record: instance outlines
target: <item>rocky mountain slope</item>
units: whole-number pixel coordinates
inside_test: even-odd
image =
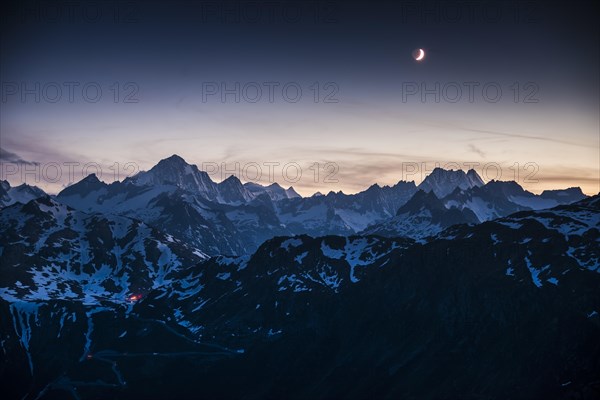
[[[468,398],[555,398],[594,399],[600,392],[600,341],[600,294],[600,198],[596,196],[575,203],[541,211],[524,211],[477,225],[456,225],[423,242],[370,236],[278,237],[263,243],[253,255],[240,257],[217,256],[183,268],[174,268],[171,278],[151,287],[141,299],[95,299],[95,304],[65,299],[58,291],[41,300],[27,297],[26,293],[2,291],[1,343],[5,357],[0,378],[8,396],[23,398],[185,398],[201,396],[215,398]]]
[[[39,300],[61,299],[80,300],[90,304],[101,300],[123,300],[134,293],[144,293],[169,281],[179,268],[194,264],[208,257],[200,251],[137,220],[113,215],[89,214],[72,209],[46,196],[31,201],[24,205],[17,203],[0,211],[0,255],[2,259],[0,267],[0,291],[5,299],[34,301]]]

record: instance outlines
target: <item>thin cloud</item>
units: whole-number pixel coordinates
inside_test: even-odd
[[[542,141],[569,145],[587,148],[590,146],[586,144],[579,143],[558,139],[539,136],[520,134],[509,133],[505,132],[488,130],[472,128],[467,128],[469,127],[455,125],[454,127],[465,131],[479,133],[483,133],[497,136],[514,138],[518,138],[530,140]]]
[[[477,154],[483,158],[487,157],[486,156],[486,154],[480,149],[474,145],[472,144],[471,143],[468,147],[470,151]]]
[[[346,111],[352,115],[356,115],[357,112],[361,112],[364,115],[368,115],[373,119],[380,119],[382,116],[392,120],[398,120],[404,122],[410,122],[414,124],[436,128],[447,129],[455,129],[462,130],[466,132],[481,133],[488,135],[500,137],[530,140],[541,141],[588,148],[590,144],[576,142],[549,137],[531,135],[520,133],[513,133],[496,130],[482,129],[461,124],[454,123],[449,121],[430,118],[428,120],[405,113],[395,111],[391,111],[371,104],[361,103],[359,109],[351,109],[354,104],[349,105]]]
[[[39,162],[31,161],[24,160],[24,159],[15,153],[9,151],[0,147],[0,162],[7,163],[19,164],[32,165],[40,165],[40,163]]]

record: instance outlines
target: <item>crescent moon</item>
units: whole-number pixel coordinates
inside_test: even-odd
[[[425,55],[425,53],[423,49],[419,49],[419,55],[415,58],[417,61],[421,61],[424,57]]]

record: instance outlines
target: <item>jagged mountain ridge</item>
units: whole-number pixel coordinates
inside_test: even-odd
[[[288,189],[285,189],[277,183],[273,183],[267,187],[252,182],[248,182],[243,185],[247,190],[257,196],[263,193],[265,193],[274,201],[285,199],[297,198],[301,197],[295,190],[291,185]]]
[[[393,186],[373,185],[364,191],[353,195],[331,192],[326,195],[303,198],[297,195],[293,188],[285,189],[277,184],[266,186],[250,183],[242,184],[234,175],[219,183],[213,182],[207,174],[175,155],[160,162],[149,171],[140,173],[122,182],[103,183],[93,174],[59,192],[57,200],[83,212],[121,215],[140,220],[211,255],[223,254],[240,255],[252,253],[262,242],[278,235],[308,234],[314,236],[330,235],[375,234],[391,237],[403,236],[422,239],[435,234],[453,224],[482,222],[518,211],[552,207],[562,202],[571,202],[585,197],[579,189],[573,188],[563,191],[549,191],[539,197],[526,191],[516,183],[492,181],[483,185],[475,171],[446,171],[436,168],[418,187],[434,195],[436,191],[451,192],[441,199],[447,210],[428,211],[398,214],[398,210],[416,195],[417,188],[413,182],[400,182]],[[42,190],[22,187],[33,197],[44,195]],[[2,185],[4,191],[14,189],[5,181]],[[21,196],[24,202],[30,198]]]
[[[352,234],[372,223],[394,215],[398,207],[409,199],[415,189],[414,183],[401,182],[391,187],[374,185],[366,191],[355,195],[332,192],[324,197],[300,198],[292,188],[284,189],[275,184],[266,187],[255,184],[242,185],[238,178],[232,176],[218,184],[211,181],[208,175],[189,165],[179,157],[174,156],[160,162],[149,171],[110,185],[96,182],[97,178],[89,177],[59,193],[58,200],[74,208],[87,212],[113,213],[139,219],[185,241],[211,255],[222,254],[248,254],[255,250],[263,241],[277,235],[309,234],[315,236],[331,234]]]
[[[38,198],[45,195],[44,191],[36,186],[31,186],[24,183],[12,188],[8,181],[2,180],[0,183],[0,209],[16,203],[26,203],[31,200]]]
[[[397,213],[393,218],[377,224],[372,225],[360,233],[366,235],[379,235],[389,237],[408,237],[421,240],[432,236],[453,225],[460,224],[475,224],[481,222],[475,214],[468,208],[458,209],[460,208],[452,206],[448,207],[437,197],[433,191],[427,193],[420,189],[406,204],[399,208]]]
[[[418,188],[426,192],[433,192],[439,198],[444,197],[452,192],[457,188],[465,190],[470,188],[483,186],[484,182],[474,169],[469,169],[466,174],[463,170],[446,170],[439,167],[436,167],[421,183]]]
[[[396,212],[416,194],[417,186],[412,182],[399,182],[393,186],[373,185],[364,191],[353,195],[331,192],[326,195],[301,198],[290,188],[286,190],[276,184],[265,187],[254,183],[242,184],[234,175],[219,183],[213,182],[207,174],[175,155],[160,162],[148,172],[142,172],[131,178],[108,185],[89,177],[59,193],[58,199],[72,207],[88,212],[111,212],[139,219],[187,241],[211,255],[222,254],[250,254],[265,240],[276,235],[308,234],[313,236],[334,235],[351,235],[360,232],[420,238],[436,233],[453,223],[479,222],[506,215],[516,211],[550,207],[558,204],[556,197],[568,203],[585,195],[571,191],[566,197],[559,192],[544,198],[525,191],[517,184],[513,191],[506,191],[503,185],[512,186],[510,182],[490,182],[485,185],[475,171],[447,171],[437,168],[418,186],[422,191],[435,193],[449,193],[442,199],[449,212],[443,222],[427,220],[427,215],[405,222]],[[477,216],[477,221],[472,218],[472,212]],[[436,226],[430,230],[425,226]]]
[[[549,196],[537,196],[525,190],[514,181],[497,181],[493,180],[482,186],[475,185],[465,190],[458,187],[444,197],[438,198],[432,189],[426,194],[421,188],[407,204],[400,208],[396,216],[388,220],[373,224],[361,232],[361,234],[373,234],[391,237],[405,236],[421,240],[432,236],[453,225],[460,224],[475,224],[506,216],[519,211],[534,210],[553,207],[561,204],[559,200],[564,200],[567,204],[587,197],[578,189],[568,189]]]

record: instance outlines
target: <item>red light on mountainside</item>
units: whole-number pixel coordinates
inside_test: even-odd
[[[127,300],[131,302],[135,302],[141,299],[142,297],[142,295],[140,294],[135,294],[128,297]]]

